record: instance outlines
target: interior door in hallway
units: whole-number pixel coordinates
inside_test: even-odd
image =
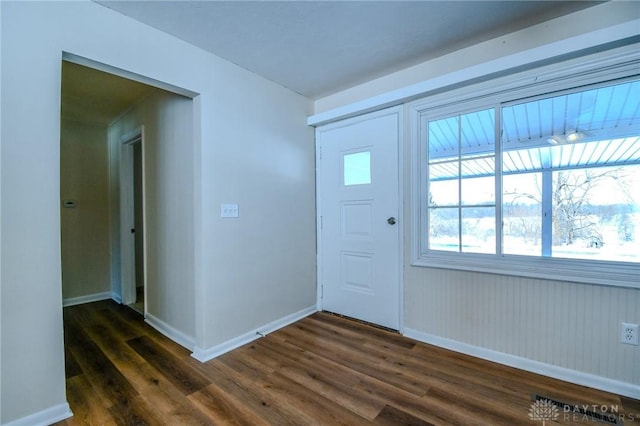
[[[325,310],[398,330],[400,323],[400,271],[399,178],[398,155],[400,124],[400,108],[393,108],[317,128],[317,141],[319,149],[318,179],[320,263],[321,307]]]

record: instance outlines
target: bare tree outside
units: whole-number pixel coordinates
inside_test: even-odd
[[[554,244],[571,245],[578,241],[586,241],[591,247],[600,248],[604,242],[602,228],[603,224],[618,216],[618,226],[627,227],[627,231],[623,232],[627,237],[627,241],[631,239],[633,234],[628,228],[632,226],[631,220],[626,221],[622,219],[637,210],[637,204],[629,192],[626,183],[627,175],[622,167],[615,168],[594,168],[556,172],[554,177],[553,206]],[[620,193],[625,194],[625,200],[613,205],[608,203],[605,197],[603,187],[607,183],[614,183]]]
[[[610,232],[605,236],[604,228],[616,227],[615,237],[622,242],[632,242],[636,233],[634,215],[640,211],[636,194],[632,194],[630,181],[633,177],[624,166],[614,168],[591,168],[556,171],[553,176],[552,207],[553,246],[571,246],[579,243],[582,247],[600,248],[614,235]],[[524,244],[539,245],[541,235],[541,220],[542,192],[539,173],[531,173],[529,183],[525,188],[505,187],[504,197],[505,219],[505,234],[520,239]],[[612,187],[617,195],[615,202],[610,199]]]
[[[506,189],[503,194],[505,217],[504,223],[505,229],[505,234],[517,238],[527,245],[538,246],[541,244],[541,232],[542,224],[541,219],[542,189],[540,185],[540,173],[528,173],[531,179],[526,188],[518,187],[511,187]]]

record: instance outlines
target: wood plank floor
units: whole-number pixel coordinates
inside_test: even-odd
[[[640,401],[635,400],[543,377],[413,341],[399,335],[325,313],[318,313],[209,362],[201,363],[191,357],[190,352],[162,336],[144,323],[141,317],[130,309],[109,301],[64,308],[67,394],[74,417],[58,423],[64,425],[362,425],[526,425],[543,424],[529,418],[533,395],[537,394],[575,405],[617,406],[627,425],[640,421]],[[578,414],[560,412],[558,419],[545,424],[601,424]]]

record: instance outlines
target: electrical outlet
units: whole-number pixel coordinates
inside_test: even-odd
[[[639,335],[638,337],[639,329],[639,325],[637,324],[626,323],[622,322],[620,329],[620,339],[621,343],[633,345],[639,345]]]
[[[238,204],[221,204],[221,213],[220,217],[225,218],[235,218],[239,217],[239,211]]]

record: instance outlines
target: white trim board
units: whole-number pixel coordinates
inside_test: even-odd
[[[396,105],[425,96],[432,92],[446,88],[453,88],[458,87],[468,82],[511,70],[532,67],[538,64],[584,51],[637,36],[640,25],[640,19],[635,19],[630,21],[565,39],[553,42],[491,60],[384,93],[309,116],[306,123],[311,126],[316,126],[360,114]]]
[[[139,74],[128,71],[103,63],[68,52],[64,51],[62,53],[62,60],[87,67],[124,78],[171,92],[190,98],[195,98],[199,94],[187,89],[176,86]]]
[[[112,291],[110,294],[111,299],[113,299],[116,303],[121,304],[122,304],[122,300],[121,296],[117,293]]]
[[[62,404],[56,405],[46,409],[19,419],[14,420],[8,423],[3,424],[3,426],[47,426],[66,419],[72,417],[73,414],[68,403],[64,403]]]
[[[195,343],[195,339],[182,332],[151,314],[147,313],[145,318],[145,322],[169,339],[190,350],[194,350]]]
[[[556,379],[613,393],[640,400],[640,386],[566,368],[560,367],[529,359],[445,338],[408,328],[405,328],[404,336],[425,343],[475,357]]]
[[[212,347],[205,349],[196,346],[193,351],[192,357],[202,362],[206,362],[232,350],[242,346],[255,340],[302,319],[318,311],[317,305],[314,305],[274,321],[270,323],[222,343]]]
[[[69,298],[63,300],[63,307],[67,307],[72,306],[104,300],[113,299],[113,293],[109,291],[110,292],[105,292],[92,294],[88,295]]]

